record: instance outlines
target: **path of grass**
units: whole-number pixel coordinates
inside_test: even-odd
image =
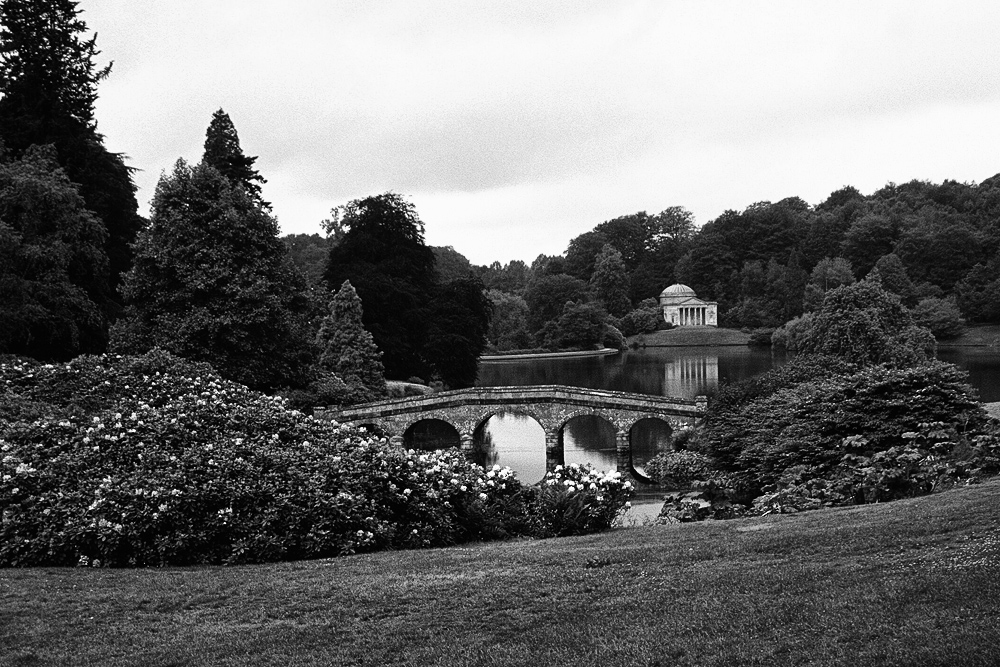
[[[623,529],[599,536],[479,545],[439,550],[373,554],[324,561],[248,567],[135,570],[37,569],[0,571],[0,665],[638,665],[999,665],[1000,657],[1000,481],[934,496],[889,504],[728,522]]]

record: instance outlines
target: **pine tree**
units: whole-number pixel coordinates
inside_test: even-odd
[[[382,355],[370,334],[362,324],[363,309],[361,300],[349,281],[345,281],[330,303],[330,313],[322,320],[317,339],[318,346],[321,350],[318,366],[320,370],[333,373],[347,385],[346,403],[357,403],[371,401],[384,396],[386,392]]]
[[[244,155],[241,147],[236,129],[229,116],[221,108],[214,113],[206,132],[203,161],[216,169],[232,182],[245,189],[251,197],[266,209],[270,209],[270,204],[262,199],[261,185],[267,182],[253,166],[258,158]]]
[[[203,163],[192,168],[180,159],[172,173],[160,179],[153,201],[151,223],[137,240],[135,264],[125,280],[123,292],[127,300],[126,315],[112,329],[112,347],[125,352],[142,352],[156,345],[182,357],[210,363],[224,376],[260,390],[305,383],[311,352],[307,319],[310,306],[304,279],[292,266],[278,232],[277,222],[240,188],[234,186],[216,170]]]
[[[87,209],[93,211],[103,223],[106,230],[104,249],[111,263],[107,283],[93,288],[90,295],[108,316],[114,316],[118,310],[116,290],[122,274],[131,266],[131,245],[144,221],[140,218],[130,171],[121,155],[111,153],[105,148],[94,117],[97,84],[109,75],[111,66],[96,67],[96,35],[88,39],[80,38],[87,30],[75,0],[1,0],[0,5],[0,139],[15,159],[24,155],[31,145],[53,144],[56,148],[59,166],[64,168],[71,181],[78,184]]]

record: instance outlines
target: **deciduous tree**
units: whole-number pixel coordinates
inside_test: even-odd
[[[54,148],[49,146],[30,148],[22,159],[0,162],[0,352],[29,356],[44,361],[65,360],[82,353],[94,353],[104,350],[107,340],[107,322],[97,302],[107,289],[108,260],[104,251],[105,231],[100,221],[88,210],[76,187],[57,164]]]
[[[621,253],[610,244],[606,244],[597,257],[591,282],[596,298],[602,302],[607,312],[614,316],[619,317],[628,312],[632,307],[628,297],[628,279]]]
[[[428,370],[423,361],[422,352],[427,340],[428,309],[435,284],[434,254],[424,241],[424,227],[413,205],[400,195],[390,192],[353,201],[342,207],[340,219],[347,230],[342,239],[330,251],[325,276],[328,285],[334,290],[346,280],[350,280],[364,305],[363,323],[382,352],[386,376],[393,379],[406,379],[412,376],[425,376]]]

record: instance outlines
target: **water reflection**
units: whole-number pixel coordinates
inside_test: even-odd
[[[512,468],[523,483],[533,484],[544,478],[546,463],[545,438],[544,429],[531,417],[513,413],[501,413],[493,416],[477,429],[473,437],[473,461],[485,467],[491,467],[496,464]]]
[[[630,438],[633,468],[641,475],[645,475],[645,464],[657,454],[671,450],[673,446],[673,433],[669,424],[659,419],[647,418],[639,421],[632,427]]]
[[[589,464],[601,471],[617,471],[616,428],[610,423],[601,417],[590,415],[576,417],[567,422],[563,429],[562,436],[564,459],[565,464]]]
[[[461,442],[459,434],[455,427],[447,422],[437,419],[423,419],[410,426],[403,435],[404,448],[431,451],[461,446]]]
[[[690,399],[700,395],[714,395],[720,383],[733,382],[764,372],[784,362],[784,355],[773,354],[769,348],[751,348],[742,346],[647,348],[608,356],[559,358],[484,362],[480,364],[478,386],[512,386],[554,384],[633,392]]]

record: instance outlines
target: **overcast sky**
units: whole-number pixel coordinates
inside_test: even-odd
[[[1000,3],[992,0],[774,2],[690,0],[566,2],[250,0],[82,0],[83,18],[98,35],[99,64],[114,60],[111,76],[100,85],[96,119],[110,150],[125,153],[136,174],[141,212],[146,213],[157,179],[181,157],[197,163],[212,113],[221,107],[232,117],[246,155],[254,155],[283,233],[314,233],[334,205],[390,190],[409,196],[425,225],[428,245],[451,245],[477,264],[562,253],[570,239],[611,218],[642,210],[653,213],[677,204],[693,211],[699,226],[728,210],[796,195],[815,205],[846,184],[868,194],[890,181],[957,179],[976,183],[1000,172]]]

